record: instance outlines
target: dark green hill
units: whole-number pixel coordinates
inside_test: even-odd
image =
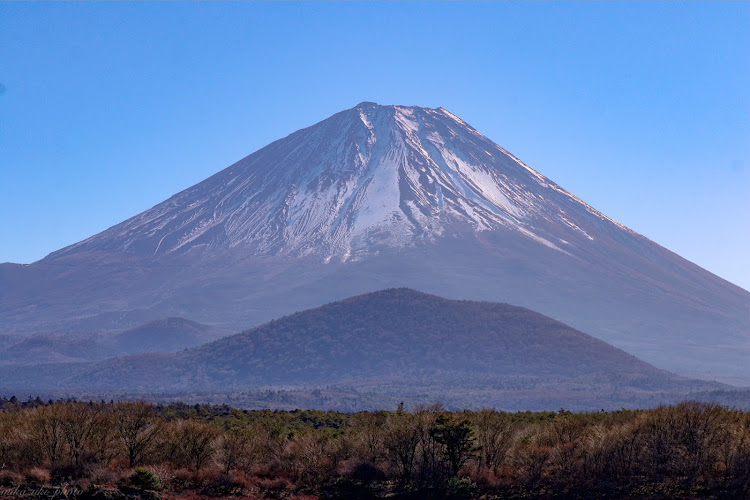
[[[101,390],[141,391],[174,390],[202,390],[255,387],[265,385],[297,385],[354,384],[376,386],[422,383],[434,389],[459,385],[484,389],[498,381],[515,381],[521,388],[534,390],[528,381],[571,380],[584,391],[602,385],[664,391],[682,383],[683,379],[656,368],[614,347],[552,319],[530,310],[505,304],[449,300],[407,289],[390,289],[347,299],[285,317],[241,333],[175,354],[145,354],[109,360],[76,378],[75,386]]]

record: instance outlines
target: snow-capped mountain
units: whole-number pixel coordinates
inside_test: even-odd
[[[98,235],[52,255],[57,256],[87,249],[120,250],[146,256],[157,256],[199,248],[210,251],[219,248],[244,247],[254,255],[317,255],[324,259],[349,260],[376,253],[382,249],[412,246],[421,242],[434,242],[437,237],[467,230],[477,232],[509,227],[521,235],[565,254],[571,245],[595,239],[588,232],[613,227],[629,231],[539,174],[447,110],[362,103],[267,146],[213,176],[158,205]]]
[[[29,266],[0,264],[0,333],[98,332],[120,330],[165,317],[179,317],[238,331],[290,313],[359,294],[392,287],[408,287],[448,298],[504,302],[532,309],[615,345],[657,366],[686,375],[750,384],[746,361],[750,355],[750,293],[715,276],[605,216],[525,164],[447,110],[362,103],[268,145],[204,181],[99,234],[58,251]]]

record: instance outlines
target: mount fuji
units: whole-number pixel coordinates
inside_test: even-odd
[[[196,250],[204,252],[240,247],[252,255],[316,256],[346,262],[378,253],[382,250],[403,248],[434,241],[440,236],[467,231],[477,233],[505,228],[563,254],[575,253],[581,242],[595,239],[575,222],[595,231],[627,230],[554,184],[487,139],[449,111],[364,103],[272,144],[219,173],[139,215],[100,234],[52,254],[52,259],[84,251],[120,251],[144,257],[162,256]]]
[[[447,110],[404,106],[384,106],[365,102],[268,145],[200,183],[99,234],[55,252],[32,265],[0,264],[0,333],[113,332],[159,318],[181,316],[229,330],[246,328],[282,315],[383,288],[408,287],[450,298],[506,302],[539,311],[663,368],[684,375],[750,385],[750,375],[745,368],[750,350],[750,293],[706,271],[604,215],[524,163]]]

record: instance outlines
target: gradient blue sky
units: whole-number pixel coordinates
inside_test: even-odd
[[[531,166],[613,218],[726,279],[750,290],[750,2],[588,3],[142,3],[1,3],[0,15],[0,261],[29,262],[100,231],[159,202],[276,139],[362,101],[447,108]]]

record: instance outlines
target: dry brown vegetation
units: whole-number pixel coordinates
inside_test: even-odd
[[[246,411],[222,406],[152,405],[144,403],[43,402],[37,399],[22,403],[14,399],[0,401],[0,496],[39,495],[75,498],[186,498],[245,497],[256,498],[433,498],[674,497],[745,497],[750,491],[750,414],[696,401],[656,409],[590,413],[552,412],[445,411],[440,405],[405,410],[350,413],[312,411]]]

